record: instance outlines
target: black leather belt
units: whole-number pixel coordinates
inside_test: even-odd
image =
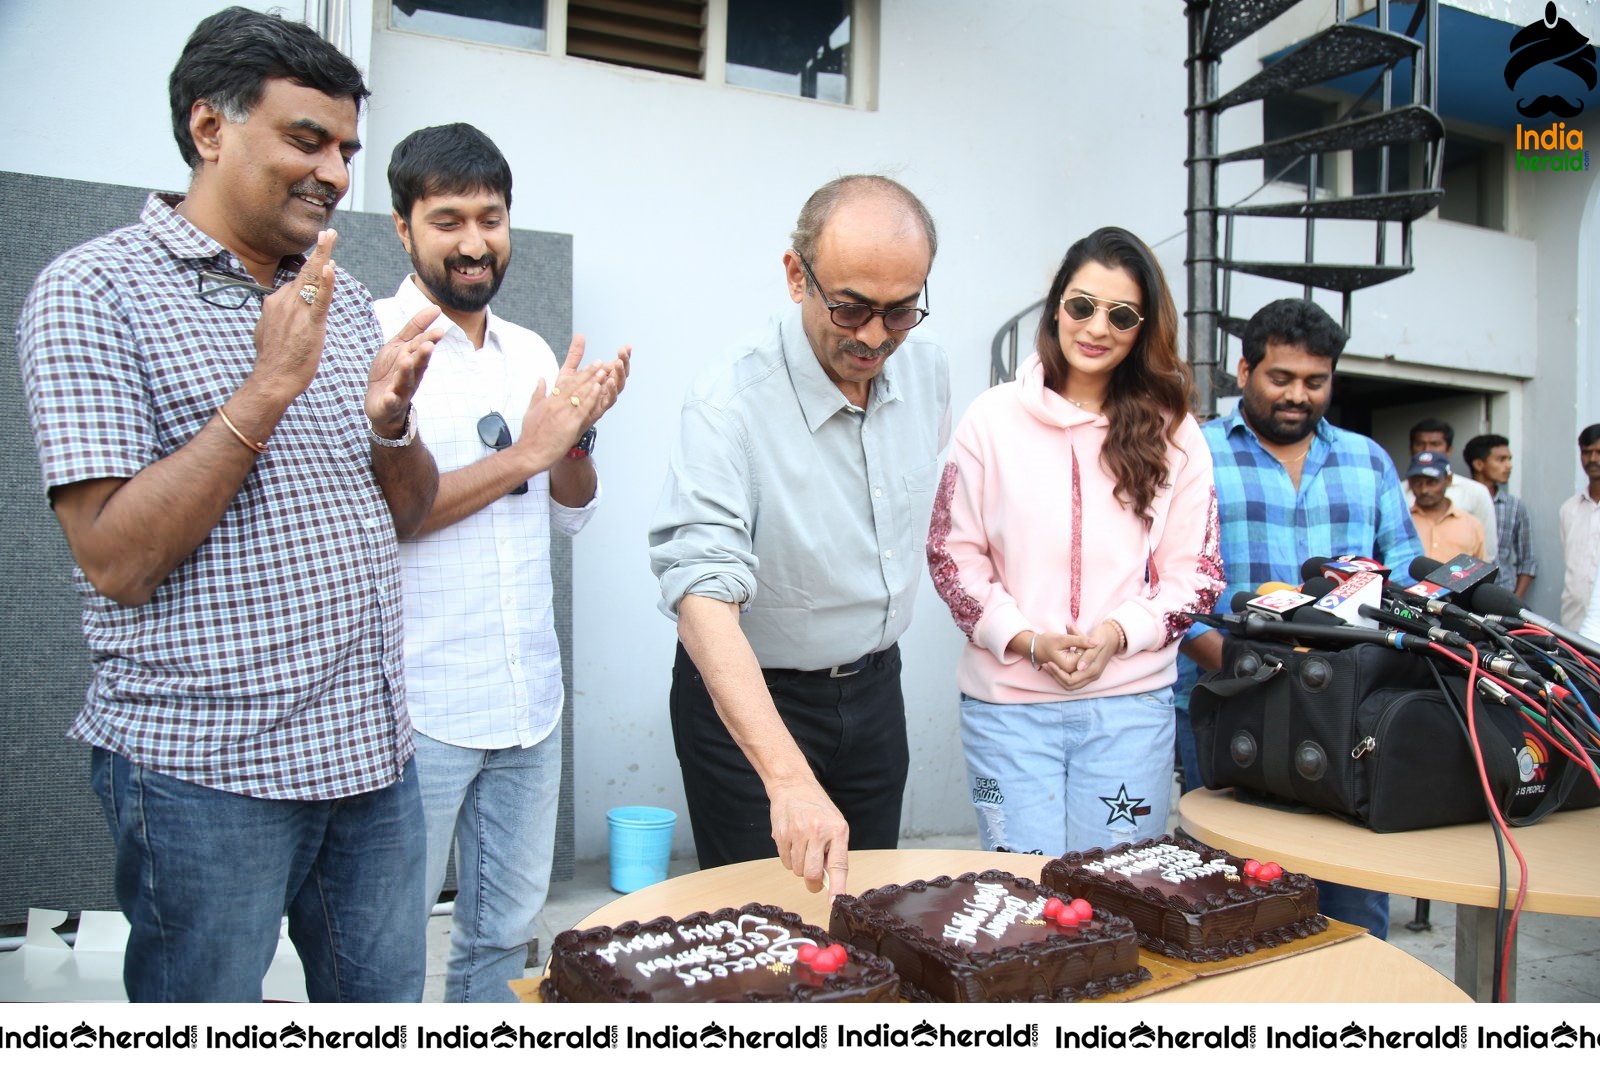
[[[844,678],[858,674],[877,663],[897,646],[893,645],[888,649],[866,654],[851,662],[829,668],[821,668],[813,670],[804,670],[785,668],[768,668],[769,672],[782,671],[810,677]]]

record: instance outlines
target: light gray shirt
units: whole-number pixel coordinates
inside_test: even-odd
[[[853,408],[819,365],[796,308],[772,321],[757,342],[696,381],[685,400],[680,434],[650,533],[651,565],[661,583],[663,612],[674,618],[681,598],[689,593],[742,606],[741,626],[762,667],[810,670],[844,664],[893,644],[909,625],[913,600],[924,569],[923,548],[951,421],[947,359],[940,344],[910,335],[874,379],[865,411]]]

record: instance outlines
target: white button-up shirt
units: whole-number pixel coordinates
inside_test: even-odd
[[[462,747],[485,749],[530,746],[547,737],[559,721],[563,700],[560,657],[554,627],[550,565],[550,529],[573,535],[586,524],[600,501],[599,489],[585,508],[568,508],[550,500],[548,472],[531,478],[526,495],[508,495],[449,527],[400,545],[405,619],[405,667],[409,705],[415,729],[431,738]],[[515,439],[537,380],[553,385],[559,366],[552,349],[536,334],[489,312],[483,348],[475,349],[464,331],[453,323],[436,347],[415,398],[418,431],[443,473],[465,467],[493,453],[479,438],[477,422],[492,411],[499,413]],[[395,297],[374,302],[386,336],[393,336],[427,300],[408,276]]]
[[[1561,612],[1561,625],[1576,630],[1583,623],[1600,559],[1600,503],[1593,500],[1586,490],[1565,501],[1560,510],[1560,528],[1565,568]]]

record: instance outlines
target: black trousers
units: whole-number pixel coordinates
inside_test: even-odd
[[[873,656],[857,674],[833,679],[827,671],[763,670],[767,686],[781,717],[823,788],[849,823],[851,849],[889,849],[896,848],[909,759],[898,645]],[[707,868],[778,855],[771,833],[769,800],[762,782],[721,721],[699,673],[683,646],[678,644],[670,700],[671,720],[700,867]]]

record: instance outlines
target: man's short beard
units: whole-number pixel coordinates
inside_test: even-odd
[[[1306,440],[1313,435],[1325,412],[1318,413],[1314,408],[1301,408],[1307,412],[1307,417],[1300,427],[1290,431],[1274,417],[1274,409],[1269,406],[1264,414],[1246,395],[1240,402],[1246,420],[1257,436],[1272,444],[1283,446],[1294,445]]]
[[[476,260],[457,255],[447,256],[437,274],[431,267],[425,267],[413,252],[413,266],[428,292],[440,306],[459,312],[475,313],[487,307],[501,287],[511,260],[509,251],[503,262],[496,262],[491,254]],[[492,282],[487,286],[467,288],[457,284],[451,272],[457,267],[487,263]]]

